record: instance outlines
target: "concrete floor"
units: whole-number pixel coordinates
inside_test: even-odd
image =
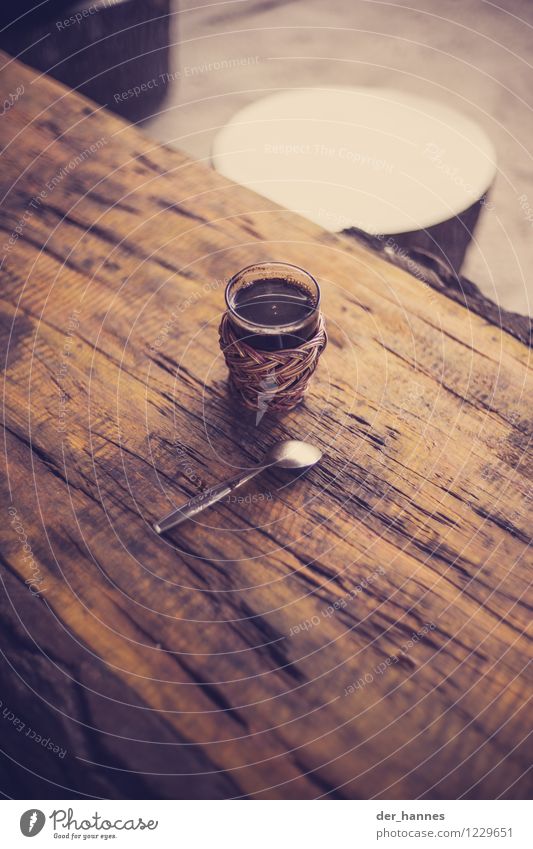
[[[498,152],[498,173],[491,197],[492,205],[484,210],[463,270],[486,294],[506,308],[524,314],[533,312],[533,172],[530,140],[533,136],[533,2],[529,0],[500,0],[500,5],[486,0],[387,0],[231,0],[224,2],[181,0],[175,7],[172,64],[176,78],[161,112],[143,125],[144,131],[157,139],[176,146],[199,158],[208,158],[215,133],[239,108],[272,91],[300,86],[371,85],[391,86],[439,100],[469,115],[486,129]],[[244,65],[226,61],[222,69],[209,68],[210,64],[231,59],[245,60]]]

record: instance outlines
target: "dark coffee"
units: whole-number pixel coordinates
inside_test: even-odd
[[[254,334],[252,327],[233,325],[239,336],[252,346],[264,350],[276,350],[296,347],[311,336],[316,330],[318,319],[315,301],[311,292],[301,285],[280,276],[254,280],[241,288],[235,293],[233,308],[235,315],[249,325],[257,325],[263,328],[263,332]]]

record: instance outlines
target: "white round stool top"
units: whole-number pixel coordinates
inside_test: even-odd
[[[485,132],[475,123],[449,107],[405,92],[384,88],[303,89],[278,93],[263,98],[244,108],[218,133],[213,146],[213,163],[220,173],[335,232],[354,225],[372,234],[397,234],[426,228],[449,219],[465,210],[481,198],[491,185],[495,172],[495,151]]]

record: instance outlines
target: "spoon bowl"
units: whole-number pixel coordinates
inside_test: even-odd
[[[269,465],[274,465],[281,468],[294,469],[308,468],[316,464],[322,458],[322,452],[315,446],[307,442],[296,440],[285,440],[275,444],[267,451],[266,458]]]

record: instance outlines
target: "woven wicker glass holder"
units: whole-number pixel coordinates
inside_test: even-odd
[[[327,337],[324,318],[320,315],[317,329],[313,336],[295,348],[272,351],[257,350],[236,336],[227,312],[222,317],[219,329],[220,344],[230,375],[230,382],[246,408],[255,411],[282,412],[292,409],[302,401],[310,380],[317,366],[319,358],[327,343]]]

